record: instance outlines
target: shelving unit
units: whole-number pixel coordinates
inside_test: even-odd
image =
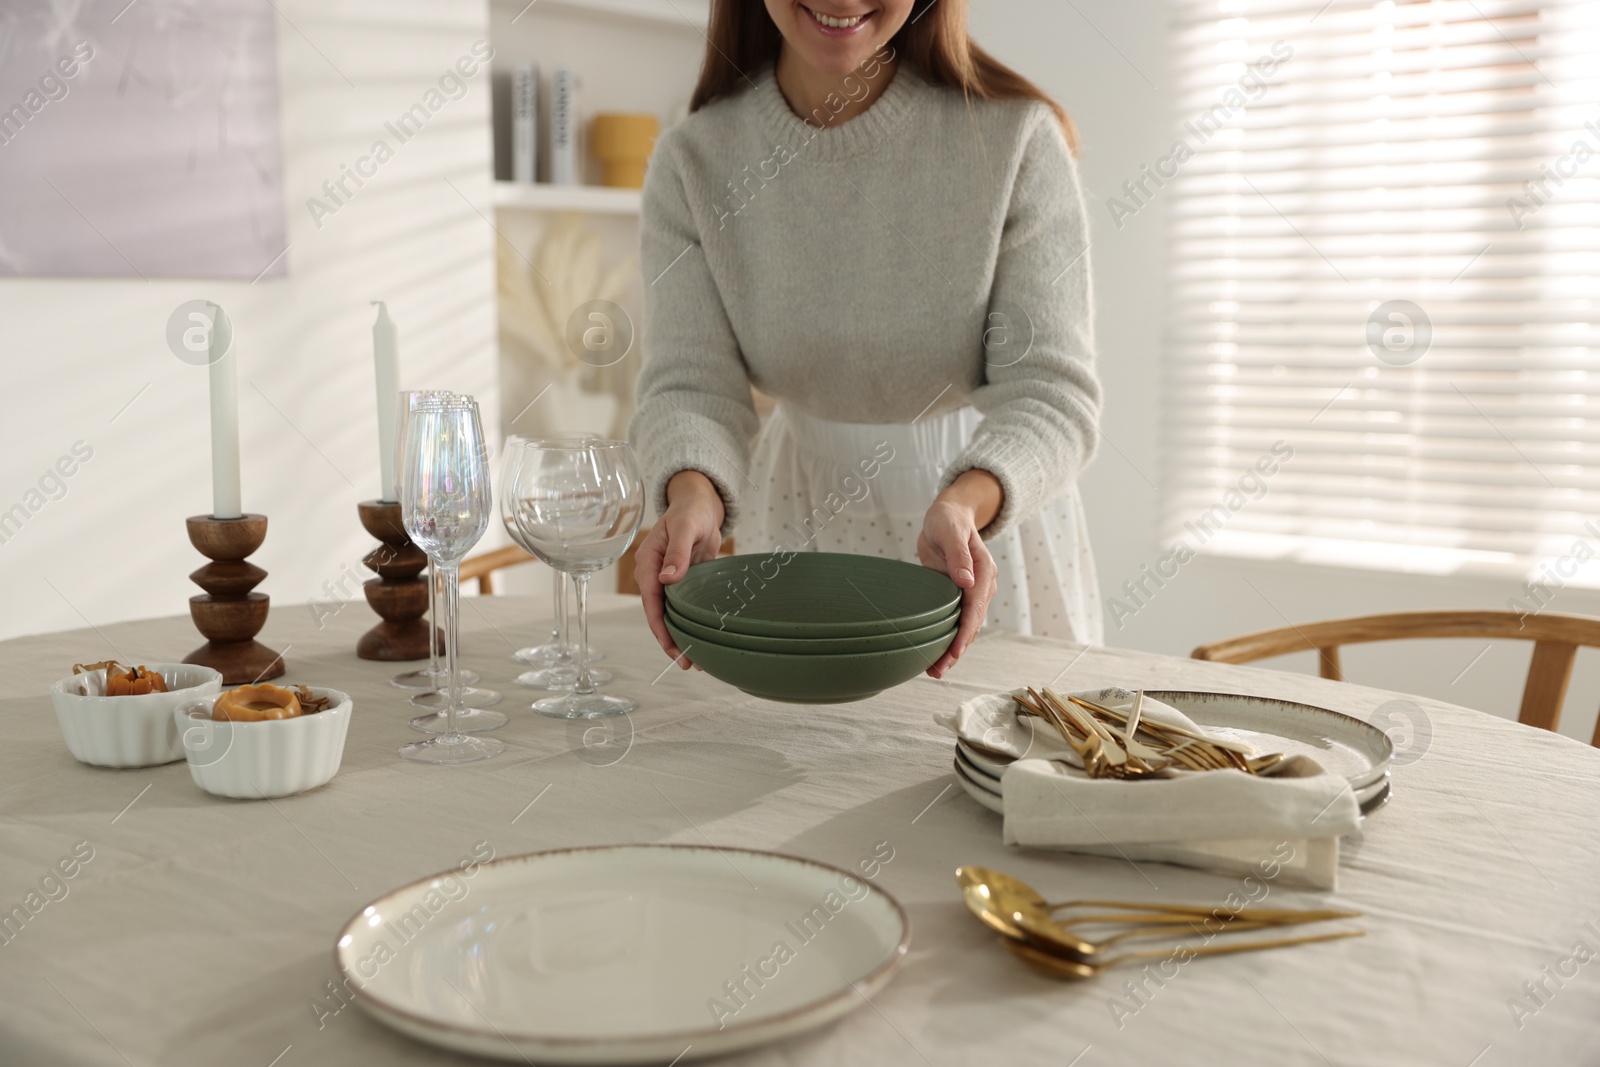
[[[576,214],[582,240],[599,239],[598,262],[607,269],[626,262],[634,263],[616,300],[638,328],[643,328],[645,283],[638,266],[642,191],[599,186],[601,170],[588,148],[590,125],[598,113],[653,113],[664,131],[685,115],[707,47],[710,0],[489,0],[490,40],[494,48],[497,176],[510,179],[511,130],[509,121],[513,72],[524,62],[538,66],[541,140],[549,142],[553,72],[560,66],[576,73],[581,176],[586,185],[495,181],[492,196],[502,292],[535,286],[541,296],[551,295],[528,267],[540,256],[546,237]],[[538,434],[583,431],[609,436],[625,435],[641,354],[637,351],[612,367],[585,368],[580,380],[554,371],[543,353],[534,350],[517,316],[517,301],[500,301],[501,424],[506,431]],[[508,573],[508,590],[532,594],[544,591],[541,576],[521,567]],[[597,400],[609,397],[617,401],[608,422]],[[550,175],[548,143],[541,146],[541,175]],[[564,299],[593,295],[568,291],[567,280],[556,278]]]
[[[573,211],[601,214],[638,216],[641,206],[641,191],[590,185],[566,185],[497,181],[494,185],[494,205],[501,210],[556,211]]]
[[[558,66],[576,73],[581,179],[597,184],[601,174],[587,150],[587,130],[595,114],[603,112],[654,112],[665,129],[684,114],[705,49],[710,0],[491,0],[491,30],[496,68],[504,82],[519,62],[536,63],[540,77],[541,176],[549,177],[550,78]],[[597,186],[514,185],[504,180],[496,183],[495,204],[501,211],[519,213],[532,223],[539,212],[575,211],[624,219],[639,216],[639,193]],[[497,177],[509,179],[510,134],[505,115],[510,105],[508,88],[496,100]]]

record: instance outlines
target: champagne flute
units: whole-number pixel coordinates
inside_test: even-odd
[[[438,662],[437,648],[430,646],[431,661],[429,668],[397,676],[390,682],[398,687],[423,690],[409,699],[413,706],[434,711],[436,715],[417,717],[412,723],[420,729],[436,732],[444,727],[443,711],[448,699],[442,691],[447,671]],[[500,702],[503,697],[497,691],[476,687],[480,679],[477,673],[461,668],[459,697],[461,705],[469,710],[461,715],[457,726],[464,732],[475,732],[494,728],[502,723],[494,721],[493,716],[481,719],[472,713],[473,709],[490,707]],[[401,392],[398,445],[401,452],[396,464],[396,471],[403,471],[406,434],[412,412],[419,407],[457,397],[453,392],[438,390]],[[439,604],[440,581],[436,564],[430,557],[428,573],[430,602],[430,624],[437,631],[440,617]]]
[[[438,596],[439,586],[436,566],[430,557],[427,565],[429,609],[428,616],[430,628],[429,653],[430,661],[428,667],[400,673],[390,678],[390,684],[398,688],[434,692],[441,688],[448,673],[439,662],[439,619]],[[419,403],[428,398],[435,399],[454,395],[445,390],[411,390],[398,393],[397,450],[395,471],[403,471],[407,428],[411,413]],[[479,682],[479,676],[473,672],[462,670],[462,684],[469,687]]]
[[[450,764],[488,759],[504,751],[503,742],[473,736],[457,726],[467,710],[461,703],[461,682],[458,658],[460,562],[487,530],[493,507],[486,450],[477,405],[466,396],[427,399],[413,411],[408,427],[400,496],[404,526],[414,542],[437,564],[444,583],[445,665],[448,672],[442,727],[434,737],[401,747],[402,757],[422,762]],[[507,722],[500,713],[473,710],[479,731]],[[412,720],[413,726],[433,733],[435,714]]]
[[[502,699],[501,694],[493,690],[474,687],[479,676],[458,666],[460,677],[457,695],[457,715],[454,729],[461,733],[475,733],[494,729],[505,724],[506,718],[500,713],[480,713],[479,709],[494,705]],[[444,690],[448,672],[443,670],[440,678],[430,691],[415,694],[409,700],[413,706],[430,710],[431,714],[414,717],[410,723],[414,728],[431,733],[443,732],[448,726],[445,710],[451,698]],[[445,391],[427,391],[418,395],[410,404],[411,413],[442,405],[473,404],[473,399]],[[439,618],[438,611],[441,582],[436,581],[435,618]],[[434,578],[438,568],[430,558],[430,579]],[[403,453],[396,469],[404,472],[405,457]],[[409,429],[410,414],[402,423]]]
[[[579,621],[577,676],[574,692],[533,702],[534,711],[557,718],[594,718],[631,712],[639,706],[631,699],[598,693],[588,659],[588,582],[591,575],[618,560],[635,538],[643,515],[644,491],[634,452],[626,442],[598,439],[579,442],[543,441],[528,443],[511,485],[503,486],[512,520],[527,549],[549,565],[572,576],[575,582]]]
[[[570,641],[570,620],[566,607],[566,592],[571,580],[565,573],[553,568],[555,601],[554,605],[555,629],[550,643],[536,649],[519,651],[515,657],[536,667],[516,677],[517,685],[552,690],[574,690],[578,679],[576,648]],[[532,440],[515,435],[507,439],[502,468],[501,516],[511,540],[531,554],[537,554],[515,521],[516,497],[509,491],[523,463],[536,462],[543,441],[566,444],[596,439],[592,435],[584,434]],[[609,684],[613,677],[608,671],[590,670],[595,685]],[[525,656],[526,651],[543,653],[537,660]],[[590,649],[590,661],[600,658],[596,650]]]

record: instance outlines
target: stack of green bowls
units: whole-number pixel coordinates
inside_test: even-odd
[[[665,586],[667,628],[688,659],[713,676],[763,699],[799,703],[838,703],[864,699],[919,675],[935,663],[955,638],[960,612],[960,590],[944,574],[897,560],[848,553],[784,553],[724,557],[693,566],[679,583]]]

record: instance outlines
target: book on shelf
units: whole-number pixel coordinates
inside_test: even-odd
[[[518,182],[531,183],[537,180],[538,147],[538,67],[531,63],[523,63],[516,68],[513,79],[512,95],[513,109],[512,138],[512,179]]]
[[[554,185],[573,185],[580,181],[578,169],[578,153],[577,76],[575,71],[562,67],[555,70],[552,78],[550,180]]]

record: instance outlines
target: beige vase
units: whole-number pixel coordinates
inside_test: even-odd
[[[625,188],[642,188],[647,164],[659,131],[659,120],[653,114],[603,113],[593,117],[590,134],[590,149],[602,167],[602,183],[607,186]]]

